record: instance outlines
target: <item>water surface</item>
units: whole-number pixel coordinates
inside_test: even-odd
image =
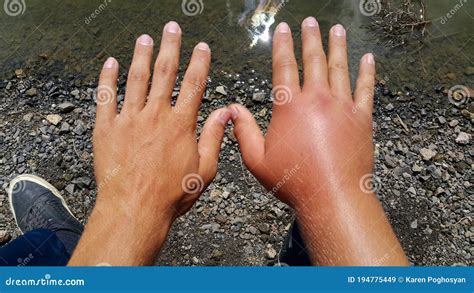
[[[27,68],[49,75],[75,74],[81,82],[95,81],[100,64],[109,56],[115,56],[126,70],[130,60],[135,38],[144,32],[152,35],[158,45],[163,25],[170,20],[177,20],[181,25],[184,33],[182,65],[185,65],[193,46],[201,40],[208,42],[213,50],[213,77],[225,72],[259,76],[271,79],[271,35],[278,22],[285,21],[289,23],[296,37],[299,38],[301,21],[307,16],[314,15],[319,20],[325,40],[330,27],[336,23],[341,23],[347,28],[352,79],[356,76],[358,59],[366,52],[374,52],[377,56],[379,77],[387,80],[398,88],[409,87],[421,88],[438,84],[469,84],[469,78],[465,73],[472,64],[473,52],[474,3],[462,0],[430,1],[426,8],[426,19],[432,21],[427,26],[423,42],[391,49],[373,35],[373,29],[365,27],[371,20],[367,12],[362,13],[357,0],[324,1],[301,0],[196,0],[174,1],[168,0],[146,1],[105,0],[101,1],[42,0],[16,1],[6,1],[20,3],[21,11],[7,11],[6,5],[0,16],[1,27],[0,36],[0,57],[2,76],[9,76],[18,68]],[[301,46],[299,40],[296,44],[298,53]],[[251,27],[254,22],[260,27]],[[264,32],[259,36],[254,34]]]

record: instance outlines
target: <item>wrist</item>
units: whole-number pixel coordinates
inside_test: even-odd
[[[83,235],[70,263],[72,265],[96,265],[100,263],[106,263],[112,265],[124,265],[128,266],[133,265],[151,265],[166,239],[168,233],[172,224],[173,220],[169,213],[148,207],[138,209],[132,204],[128,207],[115,201],[108,199],[101,194],[98,198],[96,205],[91,215]]]

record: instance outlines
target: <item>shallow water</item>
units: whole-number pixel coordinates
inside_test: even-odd
[[[472,87],[472,81],[466,73],[468,67],[473,65],[473,51],[474,3],[462,0],[430,1],[426,9],[429,23],[422,45],[417,42],[393,49],[387,48],[366,26],[371,18],[361,13],[358,0],[322,1],[298,0],[185,0],[187,7],[180,1],[132,1],[116,0],[94,1],[79,1],[5,0],[11,5],[0,11],[0,52],[1,76],[10,77],[16,68],[24,68],[50,75],[60,76],[67,73],[75,73],[84,83],[96,79],[98,69],[107,56],[115,56],[125,69],[129,63],[135,38],[144,32],[154,36],[157,45],[164,24],[171,19],[180,23],[184,32],[183,50],[184,56],[188,57],[193,45],[202,40],[209,43],[213,51],[213,77],[223,71],[233,73],[252,74],[271,79],[271,34],[277,23],[287,21],[298,39],[300,31],[299,24],[306,16],[313,15],[319,20],[325,39],[331,25],[340,22],[347,28],[350,52],[351,74],[354,80],[356,75],[358,59],[366,52],[374,51],[377,57],[379,77],[383,78],[399,88],[407,87],[420,89],[438,84],[451,85],[461,84]],[[258,29],[248,25],[253,22],[261,25]],[[255,36],[254,32],[264,32],[261,36]],[[301,42],[295,42],[299,52]],[[182,65],[188,61],[183,57]]]

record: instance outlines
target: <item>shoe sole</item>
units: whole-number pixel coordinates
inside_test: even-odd
[[[10,209],[14,217],[17,227],[24,233],[19,226],[18,223],[12,201],[13,192],[13,188],[18,182],[23,181],[30,181],[40,185],[51,191],[56,197],[60,199],[62,204],[70,214],[73,218],[77,219],[68,207],[64,198],[60,193],[55,187],[45,180],[37,176],[29,174],[25,174],[15,177],[11,182],[8,191],[9,202],[10,204]]]

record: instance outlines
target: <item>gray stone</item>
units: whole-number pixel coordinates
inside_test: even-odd
[[[389,103],[385,108],[386,110],[391,111],[395,108],[393,104],[391,103]]]
[[[37,89],[35,88],[30,88],[30,89],[26,91],[26,95],[30,96],[31,97],[36,96],[37,94]]]
[[[422,156],[423,160],[428,161],[432,159],[432,158],[436,156],[437,152],[433,150],[425,148],[421,148],[423,149],[420,149],[420,153]]]
[[[51,124],[56,125],[62,120],[62,117],[60,115],[56,114],[50,114],[46,116],[46,120],[51,123]]]
[[[68,132],[69,132],[70,125],[66,122],[63,122],[61,125],[59,132],[60,134],[64,134]]]
[[[34,115],[33,113],[28,113],[27,115],[26,113],[23,117],[23,120],[29,122],[31,121]]]
[[[74,193],[75,185],[71,183],[72,184],[68,184],[65,188],[65,189],[68,193],[72,195]]]
[[[226,91],[224,86],[218,86],[216,89],[216,91],[217,93],[222,95],[225,96],[227,95],[227,91]]]
[[[411,187],[407,189],[407,192],[413,195],[416,195],[416,191],[414,187]]]
[[[81,120],[77,120],[76,123],[76,127],[74,129],[74,133],[76,133],[78,135],[83,135],[86,131],[86,127],[83,121]]]
[[[456,127],[459,123],[459,121],[455,119],[453,120],[452,120],[449,122],[449,126],[452,127]]]
[[[276,257],[277,253],[275,249],[271,246],[270,246],[266,248],[265,252],[265,256],[269,259],[274,259]]]
[[[62,113],[68,113],[75,109],[75,105],[69,102],[65,102],[63,103],[62,103],[57,106],[58,110]]]
[[[467,133],[463,132],[460,132],[457,137],[455,141],[456,141],[456,143],[461,145],[465,145],[469,144],[471,137],[471,135]]]
[[[257,102],[261,102],[265,101],[266,98],[266,94],[261,92],[258,92],[253,94],[252,100]]]
[[[72,91],[71,90],[71,95],[75,97],[75,98],[79,97],[80,93],[81,92],[77,89],[76,89]]]

